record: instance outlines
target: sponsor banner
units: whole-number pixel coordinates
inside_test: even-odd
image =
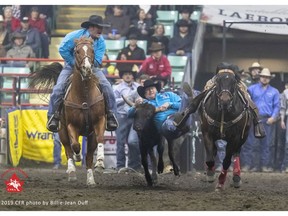
[[[45,127],[47,119],[47,110],[28,109],[30,110],[22,110],[23,128],[23,143],[26,143],[23,146],[23,157],[33,160],[47,162],[53,162],[53,133],[48,131]]]
[[[19,110],[12,109],[8,111],[7,115],[8,129],[9,127],[8,134],[8,139],[7,143],[9,147],[11,164],[15,167],[18,165],[22,155],[23,137],[22,126],[21,111]]]
[[[53,133],[46,129],[47,115],[47,108],[36,108],[27,108],[20,110],[13,110],[9,111],[8,116],[8,123],[9,139],[8,139],[10,148],[11,160],[13,166],[17,166],[22,155],[26,159],[51,163],[54,161],[53,154],[54,143],[53,142]],[[114,131],[113,133],[105,131],[105,143],[104,148],[105,156],[105,160],[104,160],[106,168],[116,167],[116,136]],[[82,155],[86,155],[86,141],[81,136],[79,139],[80,146],[81,144]],[[67,163],[64,147],[62,146],[61,156],[62,160],[61,163],[65,166]],[[83,163],[80,162],[74,163],[79,166]],[[97,149],[94,154],[96,159]],[[126,154],[127,152],[127,146],[126,148]]]
[[[288,35],[288,25],[284,22],[288,22],[288,5],[281,6],[281,5],[244,5],[204,5],[202,13],[201,21],[205,22],[209,24],[223,26],[223,20],[230,21],[246,21],[260,22],[258,21],[267,22],[280,22],[284,24],[234,24],[229,27],[232,28],[249,31],[262,33],[277,34],[284,35]]]

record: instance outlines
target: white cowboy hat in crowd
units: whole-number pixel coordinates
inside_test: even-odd
[[[269,69],[267,68],[263,68],[259,75],[259,76],[272,77],[272,76]]]

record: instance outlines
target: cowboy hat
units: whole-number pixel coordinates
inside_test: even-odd
[[[125,63],[127,64],[120,65],[118,66],[119,76],[121,79],[122,77],[125,73],[131,73],[133,76],[135,81],[137,73],[137,71],[133,70],[133,68],[134,70],[133,65],[129,64]]]
[[[249,71],[252,71],[254,69],[258,69],[262,70],[264,68],[262,67],[261,66],[258,62],[254,62],[250,68],[249,66]]]
[[[89,18],[89,20],[82,23],[81,26],[83,28],[89,28],[91,26],[109,27],[111,26],[109,24],[105,24],[104,25],[103,20],[101,16],[93,15],[91,15]]]
[[[267,68],[263,68],[261,72],[260,71],[259,76],[272,77],[272,76],[269,69]]]
[[[140,96],[145,99],[146,99],[145,94],[146,89],[150,87],[154,87],[153,86],[157,89],[158,93],[161,89],[161,83],[157,82],[155,83],[151,80],[149,79],[145,81],[143,86],[138,86],[137,91]]]
[[[161,42],[153,42],[151,45],[150,49],[149,47],[149,51],[150,51],[154,52],[159,51],[164,49],[164,47]]]
[[[23,34],[19,32],[14,32],[11,38],[12,43],[16,38],[22,38],[24,41],[26,38],[27,37]]]

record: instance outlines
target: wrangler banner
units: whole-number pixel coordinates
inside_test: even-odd
[[[223,20],[230,21],[242,21],[265,22],[271,22],[271,24],[234,24],[230,27],[232,28],[255,32],[286,35],[288,34],[288,25],[286,24],[288,21],[288,5],[204,5],[201,17],[201,21],[209,24],[223,26]],[[273,22],[279,22],[284,24],[273,24]]]
[[[50,163],[53,163],[53,150],[54,146],[53,139],[53,133],[46,129],[47,115],[47,107],[40,108],[36,107],[25,107],[20,110],[16,108],[10,109],[7,112],[8,123],[7,127],[8,135],[8,141],[9,145],[11,162],[14,167],[18,165],[21,157],[32,160]],[[106,168],[116,167],[116,140],[115,133],[105,131],[105,145],[104,149],[105,155],[104,163]],[[86,154],[86,141],[80,137],[79,142],[81,146],[81,152],[84,157]],[[61,156],[62,160],[61,162],[63,165],[67,164],[64,147],[62,146]],[[81,162],[77,162],[76,165],[81,166],[82,164]],[[95,150],[94,161],[96,158],[96,152]],[[127,153],[127,146],[126,148],[126,155]]]
[[[21,157],[32,160],[53,163],[53,149],[54,145],[53,140],[53,133],[48,131],[45,126],[46,126],[47,116],[47,108],[28,108],[23,110],[14,109],[8,110],[7,119],[8,117],[8,139],[10,150],[10,154],[11,162],[13,166],[17,166]],[[62,163],[65,164],[67,160],[66,161],[65,151],[62,145]]]

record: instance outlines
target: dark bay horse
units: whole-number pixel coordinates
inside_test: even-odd
[[[92,169],[93,167],[93,155],[98,145],[96,168],[104,168],[104,137],[106,117],[105,116],[105,105],[104,98],[99,88],[99,81],[93,72],[94,58],[93,40],[90,38],[83,37],[75,40],[74,56],[75,60],[75,65],[70,80],[70,84],[66,92],[60,121],[61,123],[59,134],[61,142],[64,146],[66,155],[68,162],[68,167],[67,172],[69,181],[76,181],[76,169],[73,161],[81,161],[80,143],[78,142],[79,136],[87,136],[87,153],[86,158],[87,180],[87,185],[95,185],[95,183]],[[58,63],[54,63],[41,67],[39,70],[34,72],[31,77],[31,85],[36,86],[34,85],[40,84],[39,88],[45,89],[54,82],[54,86],[60,72],[62,69],[62,65]]]
[[[228,69],[220,70],[216,77],[216,84],[207,94],[200,106],[199,110],[201,121],[201,126],[206,153],[207,180],[212,183],[215,179],[215,157],[217,153],[217,148],[214,141],[221,139],[227,141],[226,150],[226,154],[222,164],[223,166],[222,170],[218,178],[218,183],[215,189],[224,189],[224,184],[226,179],[227,171],[231,163],[232,156],[234,157],[233,180],[234,187],[240,187],[241,182],[240,171],[240,160],[239,158],[241,147],[246,141],[251,123],[251,115],[247,105],[237,86],[237,80],[233,71]]]

